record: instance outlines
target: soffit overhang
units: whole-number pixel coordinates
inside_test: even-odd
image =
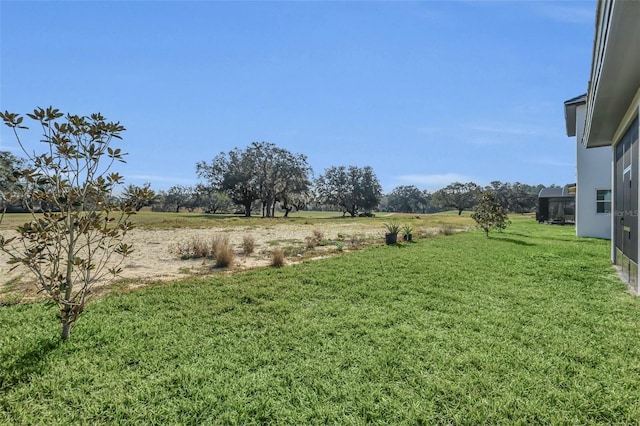
[[[640,86],[640,1],[605,0],[598,3],[596,22],[596,34],[594,44],[591,75],[587,100],[587,120],[582,142],[588,147],[608,146],[613,144],[613,137]]]

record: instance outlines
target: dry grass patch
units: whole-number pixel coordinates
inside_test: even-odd
[[[243,237],[242,244],[243,253],[246,255],[250,255],[251,254],[255,251],[256,241],[254,237],[250,235],[248,235]]]
[[[184,260],[202,258],[207,258],[212,256],[212,249],[211,244],[198,237],[193,237],[186,241],[173,244],[169,247],[169,252]]]
[[[234,258],[234,252],[232,247],[227,236],[224,237],[214,237],[212,243],[212,248],[213,256],[215,259],[215,267],[220,268],[229,267],[233,264]]]
[[[281,267],[285,265],[285,258],[284,251],[280,248],[276,248],[272,251],[271,260],[271,266],[274,267]]]

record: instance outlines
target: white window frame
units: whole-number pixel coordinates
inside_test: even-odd
[[[596,214],[610,214],[612,210],[612,189],[607,189],[601,188],[603,189],[596,189]],[[601,212],[599,207],[602,205],[603,207]],[[602,198],[599,197],[602,193]],[[608,194],[608,200],[607,197],[607,192]],[[608,204],[608,209],[606,208]]]

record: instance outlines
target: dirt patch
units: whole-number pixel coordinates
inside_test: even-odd
[[[221,228],[154,230],[133,229],[128,235],[126,241],[133,244],[134,252],[122,263],[123,271],[120,275],[120,287],[134,288],[158,281],[170,281],[197,275],[205,275],[268,266],[271,261],[271,254],[275,248],[281,248],[285,252],[287,264],[324,257],[384,242],[384,232],[379,223],[345,222],[339,223],[305,224],[266,224],[262,226],[232,226]],[[233,265],[223,270],[214,269],[214,259],[180,259],[179,248],[187,245],[195,239],[208,241],[221,237],[226,237],[233,248],[235,256]],[[0,252],[0,298],[5,299],[10,295],[15,300],[28,300],[36,297],[34,283],[29,271],[22,267],[11,270],[11,266],[6,263],[8,256]],[[246,235],[252,237],[256,243],[253,254],[243,254],[243,239]],[[321,234],[322,238],[318,245],[310,246],[308,239]],[[7,238],[11,232],[3,231]]]

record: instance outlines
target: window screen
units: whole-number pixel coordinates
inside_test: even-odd
[[[596,190],[596,201],[597,213],[611,213],[611,190]]]

